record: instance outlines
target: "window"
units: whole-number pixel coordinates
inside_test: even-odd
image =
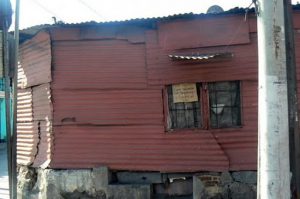
[[[170,129],[175,129],[196,128],[200,128],[201,126],[201,116],[199,98],[198,99],[199,93],[199,88],[200,87],[196,86],[197,97],[197,101],[191,102],[174,102],[173,93],[173,87],[172,85],[167,87],[168,96],[169,114],[170,119],[169,123]]]
[[[200,128],[204,129],[213,128],[221,128],[236,127],[241,125],[240,89],[240,81],[230,81],[226,82],[200,83],[167,85],[168,109],[168,130],[181,129],[187,129]]]

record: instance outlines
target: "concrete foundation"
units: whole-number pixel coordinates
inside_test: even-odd
[[[23,166],[19,168],[18,198],[23,199],[89,199],[93,198],[102,199],[207,199],[256,199],[256,172],[235,172],[213,173],[208,172],[202,173],[162,174],[158,172],[111,172],[105,167],[92,169],[74,170],[33,169],[28,167]]]
[[[242,171],[240,172],[228,172],[209,174],[200,174],[194,175],[193,180],[193,199],[207,199],[205,198],[214,199],[256,199],[256,182],[257,176],[256,172],[248,171]]]

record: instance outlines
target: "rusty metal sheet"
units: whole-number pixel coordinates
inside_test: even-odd
[[[257,142],[258,120],[257,116],[258,104],[257,100],[258,98],[258,93],[257,89],[258,87],[258,83],[256,79],[251,81],[243,81],[241,86],[242,102],[242,128],[232,129],[222,129],[218,130],[213,134],[215,134],[219,144],[229,157],[230,161],[230,170],[256,170],[257,164]]]
[[[171,172],[219,171],[223,171],[228,170],[229,166],[228,158],[221,148],[211,133],[176,133],[172,134],[165,133],[163,126],[144,125],[140,126],[117,126],[67,125],[65,126],[54,126],[54,132],[53,155],[50,167],[55,168],[91,168],[100,165],[107,165],[110,169]]]
[[[132,44],[127,41],[121,40],[113,40],[74,41],[59,41],[53,43],[53,53],[54,59],[53,66],[53,84],[51,85],[53,89],[87,89],[96,88],[100,89],[127,88],[132,88],[139,89],[147,87],[146,75],[145,50],[145,44]]]
[[[252,66],[257,65],[257,53],[254,49],[256,48],[256,39],[254,36],[251,45],[235,46],[228,46],[227,50],[234,53],[235,55],[230,61],[226,61],[202,64],[178,64],[171,62],[167,57],[168,52],[161,49],[158,44],[152,43],[147,44],[147,60],[148,78],[149,84],[159,84],[163,85],[172,83],[181,82],[199,81],[200,78],[203,81],[220,81],[225,80],[248,79],[257,79],[257,68]],[[181,51],[187,53],[191,53],[194,51],[205,53],[220,51],[220,48],[206,48],[204,49],[183,50]],[[155,39],[149,35],[151,41]],[[243,74],[247,71],[247,75],[243,75]]]
[[[45,83],[49,83],[51,80],[51,46],[50,37],[48,33],[44,32],[40,32],[33,38],[24,43],[20,46],[20,50],[19,57],[20,63],[18,69],[18,88],[26,88],[37,85]]]
[[[40,120],[51,121],[52,119],[52,109],[51,94],[50,85],[51,84],[47,83],[32,88],[33,102],[33,116],[35,121]]]
[[[108,26],[104,28],[100,26],[89,26],[88,28],[83,26],[79,27],[73,26],[68,27],[70,28],[62,28],[50,29],[50,32],[52,41],[57,41],[84,40],[99,40],[110,39],[127,40],[131,43],[144,43],[145,41],[144,33],[145,27],[139,27],[135,25],[121,24],[123,25],[113,26]]]
[[[247,45],[232,45],[225,48],[223,47],[212,47],[192,49],[184,49],[174,52],[174,50],[163,50],[156,41],[156,31],[151,31],[147,33],[147,41],[150,41],[146,44],[147,48],[147,70],[148,84],[157,86],[158,84],[162,86],[171,84],[187,82],[195,82],[202,81],[206,82],[217,81],[244,80],[254,80],[258,78],[257,55],[257,37],[251,34],[251,44]],[[205,54],[208,53],[224,51],[233,52],[234,56],[230,59],[225,61],[202,63],[187,64],[170,61],[168,55],[180,53],[192,54],[193,52],[197,52]]]
[[[159,44],[165,49],[181,49],[194,48],[214,46],[223,46],[241,44],[246,44],[250,43],[249,32],[249,28],[248,21],[244,21],[244,16],[238,15],[233,16],[229,16],[210,18],[186,20],[179,21],[179,20],[158,23],[158,34]],[[238,27],[238,31],[233,32]]]
[[[28,122],[24,123],[17,123],[17,163],[23,165],[31,165],[33,162],[35,158],[37,151],[37,146],[39,141],[38,126],[38,122]]]
[[[38,149],[37,152],[36,157],[34,161],[32,166],[35,167],[39,167],[44,168],[48,167],[49,164],[51,160],[52,134],[52,123],[48,121],[40,121],[39,123],[40,135],[40,139],[37,148]]]
[[[26,88],[28,89],[18,89],[17,98],[18,98],[17,105],[17,122],[28,122],[33,121],[33,116],[32,93],[32,89],[30,88]]]
[[[54,158],[51,167],[58,168],[87,168],[102,164],[107,165],[114,169],[127,170],[142,170],[172,172],[191,172],[199,170],[221,171],[222,169],[226,170],[225,157],[228,157],[228,166],[227,170],[255,170],[257,161],[256,159],[257,145],[257,80],[242,81],[241,93],[243,117],[242,128],[202,130],[197,130],[185,132],[166,133],[163,126],[144,125],[124,126],[108,125],[110,126],[92,126],[94,125],[80,126],[71,125],[65,126],[54,126],[55,139]],[[94,96],[86,93],[87,96],[98,101]],[[117,103],[117,98],[111,98],[112,103]],[[95,153],[95,151],[101,151],[101,153]],[[82,104],[77,107],[85,106]]]
[[[85,124],[108,125],[120,125],[163,124],[163,111],[162,90],[63,90],[53,89],[54,125],[71,124]]]

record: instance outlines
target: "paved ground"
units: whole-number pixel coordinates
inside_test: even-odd
[[[9,192],[8,181],[7,164],[7,157],[6,144],[0,143],[0,199],[9,199]]]

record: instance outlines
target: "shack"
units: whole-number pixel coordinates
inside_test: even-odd
[[[217,14],[183,14],[159,18],[139,19],[117,22],[62,24],[39,26],[36,34],[32,35],[21,45],[20,54],[17,128],[18,143],[17,160],[20,167],[19,176],[24,172],[31,172],[35,186],[30,188],[24,184],[20,189],[23,195],[42,190],[39,194],[53,194],[54,190],[39,182],[48,178],[61,196],[88,195],[100,198],[112,196],[121,198],[122,193],[127,190],[128,198],[138,198],[137,194],[143,194],[140,198],[176,196],[190,196],[204,186],[200,191],[208,197],[241,194],[256,198],[255,192],[257,161],[257,97],[258,63],[256,18],[253,12],[245,15],[245,9],[235,9]],[[300,12],[295,9],[294,14],[295,38],[297,51],[299,47]],[[62,181],[74,186],[70,188],[62,186]],[[34,181],[35,174],[38,180]]]

